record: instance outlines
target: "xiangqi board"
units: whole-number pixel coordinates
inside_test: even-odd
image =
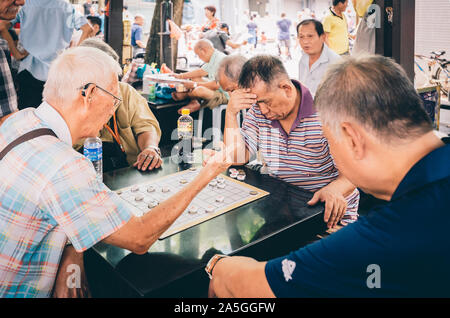
[[[183,213],[159,239],[163,239],[232,210],[238,207],[261,198],[269,194],[268,192],[226,176],[222,175],[213,180],[195,197]],[[164,201],[189,184],[201,170],[196,168],[192,168],[187,170],[173,174],[141,184],[132,186],[115,191],[122,199],[126,201],[136,216],[141,216],[157,206]]]

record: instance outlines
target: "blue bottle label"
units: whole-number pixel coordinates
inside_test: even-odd
[[[100,147],[89,148],[85,146],[84,149],[84,156],[86,157],[93,162],[96,161],[102,160],[102,148]]]

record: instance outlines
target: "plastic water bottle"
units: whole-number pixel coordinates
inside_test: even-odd
[[[156,83],[152,81],[148,83],[149,88],[148,99],[150,101],[155,101],[156,97]]]
[[[179,149],[178,154],[182,161],[186,163],[193,163],[193,119],[190,115],[190,109],[182,109],[182,116],[179,117],[177,124],[177,128],[179,144]]]
[[[97,177],[97,178],[101,183],[103,180],[103,175],[102,152],[102,142],[100,138],[96,137],[90,137],[85,140],[84,145],[84,156],[88,158],[92,163],[96,171]]]

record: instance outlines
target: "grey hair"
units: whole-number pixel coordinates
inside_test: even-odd
[[[68,105],[76,99],[79,93],[80,88],[88,83],[94,83],[105,88],[111,86],[113,82],[122,72],[120,65],[111,57],[100,50],[89,47],[75,47],[65,51],[54,60],[51,64],[47,80],[44,87],[43,94],[43,99],[47,101],[52,100],[57,102],[62,106]]]
[[[344,58],[333,64],[329,68],[315,95],[315,106],[324,124],[328,126],[336,137],[340,137],[340,124],[349,118],[353,118],[379,138],[385,142],[397,141],[401,139],[411,140],[419,137],[431,131],[432,127],[431,121],[416,90],[403,69],[396,63],[392,59],[378,55],[369,55],[362,55]]]
[[[267,87],[275,87],[280,81],[285,79],[289,79],[289,76],[281,60],[275,56],[267,55],[257,55],[250,59],[243,65],[239,80],[239,87],[244,88],[252,88],[258,80],[264,82]]]
[[[229,55],[231,56],[226,56],[221,62],[218,69],[216,74],[216,78],[219,78],[219,75],[223,73],[227,78],[233,82],[238,83],[239,79],[243,66],[246,62],[247,58],[241,55]]]
[[[94,38],[89,38],[83,41],[79,46],[84,47],[90,47],[98,49],[106,53],[110,56],[117,62],[119,62],[119,57],[112,47],[99,38],[96,38],[92,37]]]

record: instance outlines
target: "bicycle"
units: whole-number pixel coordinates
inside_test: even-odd
[[[415,65],[415,81],[416,85],[420,87],[429,84],[435,85],[439,85],[443,94],[449,96],[450,86],[450,61],[441,57],[447,52],[443,51],[432,51],[430,57],[424,55],[416,54]],[[426,64],[428,69],[426,72],[425,67],[421,66],[417,60],[418,59],[427,62]],[[421,79],[419,73],[423,75]]]

